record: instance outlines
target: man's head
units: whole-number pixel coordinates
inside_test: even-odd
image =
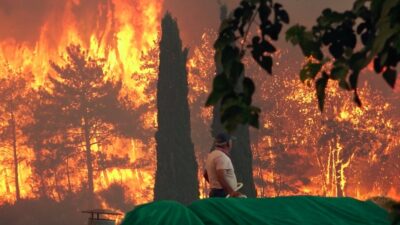
[[[235,139],[228,134],[226,133],[219,133],[215,138],[215,147],[217,147],[222,148],[226,150],[230,150],[232,146],[232,140]]]

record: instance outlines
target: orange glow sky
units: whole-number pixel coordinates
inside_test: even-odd
[[[54,0],[0,0],[0,40],[13,39],[20,43],[28,43],[32,45],[38,41],[40,37],[40,29],[44,21],[51,17],[55,24],[64,17],[62,14],[66,1]],[[226,3],[231,11],[240,1],[238,0],[163,0],[163,12],[170,11],[177,19],[181,31],[181,35],[184,45],[193,50],[200,42],[201,35],[208,29],[218,29],[219,23],[219,2]],[[290,15],[292,25],[297,23],[304,24],[309,26],[314,23],[316,19],[323,9],[330,8],[340,11],[351,8],[353,1],[343,0],[279,0]],[[96,10],[91,10],[97,4],[107,0],[73,0],[81,3],[80,7],[74,10],[74,14],[82,18],[86,28],[89,29],[96,24],[91,24],[98,15],[95,14]],[[366,75],[360,79],[373,79],[372,85],[382,90],[390,97],[394,95],[393,91],[386,87],[388,86],[379,75],[373,74]],[[284,41],[280,41],[277,45],[278,48],[288,49],[291,53],[287,61],[302,61],[300,50],[289,45]],[[56,38],[48,36],[47,40],[56,42]],[[293,66],[293,71],[299,71],[299,67]],[[48,33],[57,33],[61,31],[55,30]],[[86,15],[90,12],[94,15]],[[284,39],[282,34],[281,40]],[[134,2],[137,0],[129,0]],[[398,90],[396,94],[400,94]]]

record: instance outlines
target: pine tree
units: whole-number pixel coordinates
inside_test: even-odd
[[[86,168],[87,188],[89,199],[89,204],[93,203],[94,197],[94,180],[97,169],[94,162],[97,158],[93,152],[94,147],[109,144],[112,137],[119,136],[131,137],[134,131],[133,111],[128,107],[129,101],[125,98],[120,97],[122,86],[121,82],[106,80],[102,60],[90,58],[79,46],[69,46],[67,50],[68,56],[66,65],[62,66],[52,63],[50,64],[57,74],[49,77],[49,85],[40,89],[38,102],[33,114],[33,123],[26,127],[26,131],[29,135],[29,142],[37,152],[37,156],[46,155],[58,160],[58,164],[53,159],[49,163],[54,169],[74,154],[83,161]],[[46,159],[43,160],[40,164],[46,163]]]
[[[197,164],[194,152],[194,147],[191,140],[189,107],[187,98],[188,94],[188,87],[186,63],[187,59],[188,49],[182,49],[177,23],[168,12],[162,20],[162,37],[160,43],[160,57],[159,74],[157,86],[158,130],[156,134],[157,148],[157,167],[154,194],[155,200],[166,199],[176,200],[182,203],[187,204],[197,199],[199,195],[197,175]]]
[[[15,190],[15,198],[17,202],[21,199],[21,195],[20,191],[21,187],[20,182],[19,168],[19,163],[22,159],[20,152],[21,145],[23,145],[23,138],[22,127],[28,120],[29,115],[28,110],[28,105],[29,87],[26,80],[19,74],[9,71],[8,77],[0,79],[0,141],[1,145],[12,151],[12,158],[13,170]]]

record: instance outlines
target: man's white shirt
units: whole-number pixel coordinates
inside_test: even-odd
[[[233,165],[231,160],[225,153],[220,150],[216,149],[209,153],[207,158],[206,165],[206,169],[208,176],[211,189],[212,188],[221,189],[223,188],[219,182],[218,183],[217,175],[216,171],[221,169],[226,170],[225,177],[226,180],[229,185],[234,190],[237,186],[237,181],[234,170]]]

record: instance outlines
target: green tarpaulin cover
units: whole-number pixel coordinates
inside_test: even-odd
[[[246,199],[232,198],[219,198],[205,199],[193,202],[190,206],[185,206],[173,201],[159,201],[150,203],[136,207],[133,211],[127,213],[121,225],[212,225],[390,225],[390,220],[389,215],[384,209],[369,201],[361,201],[351,198],[333,198],[309,196],[292,196],[290,197],[264,198],[250,198]]]

